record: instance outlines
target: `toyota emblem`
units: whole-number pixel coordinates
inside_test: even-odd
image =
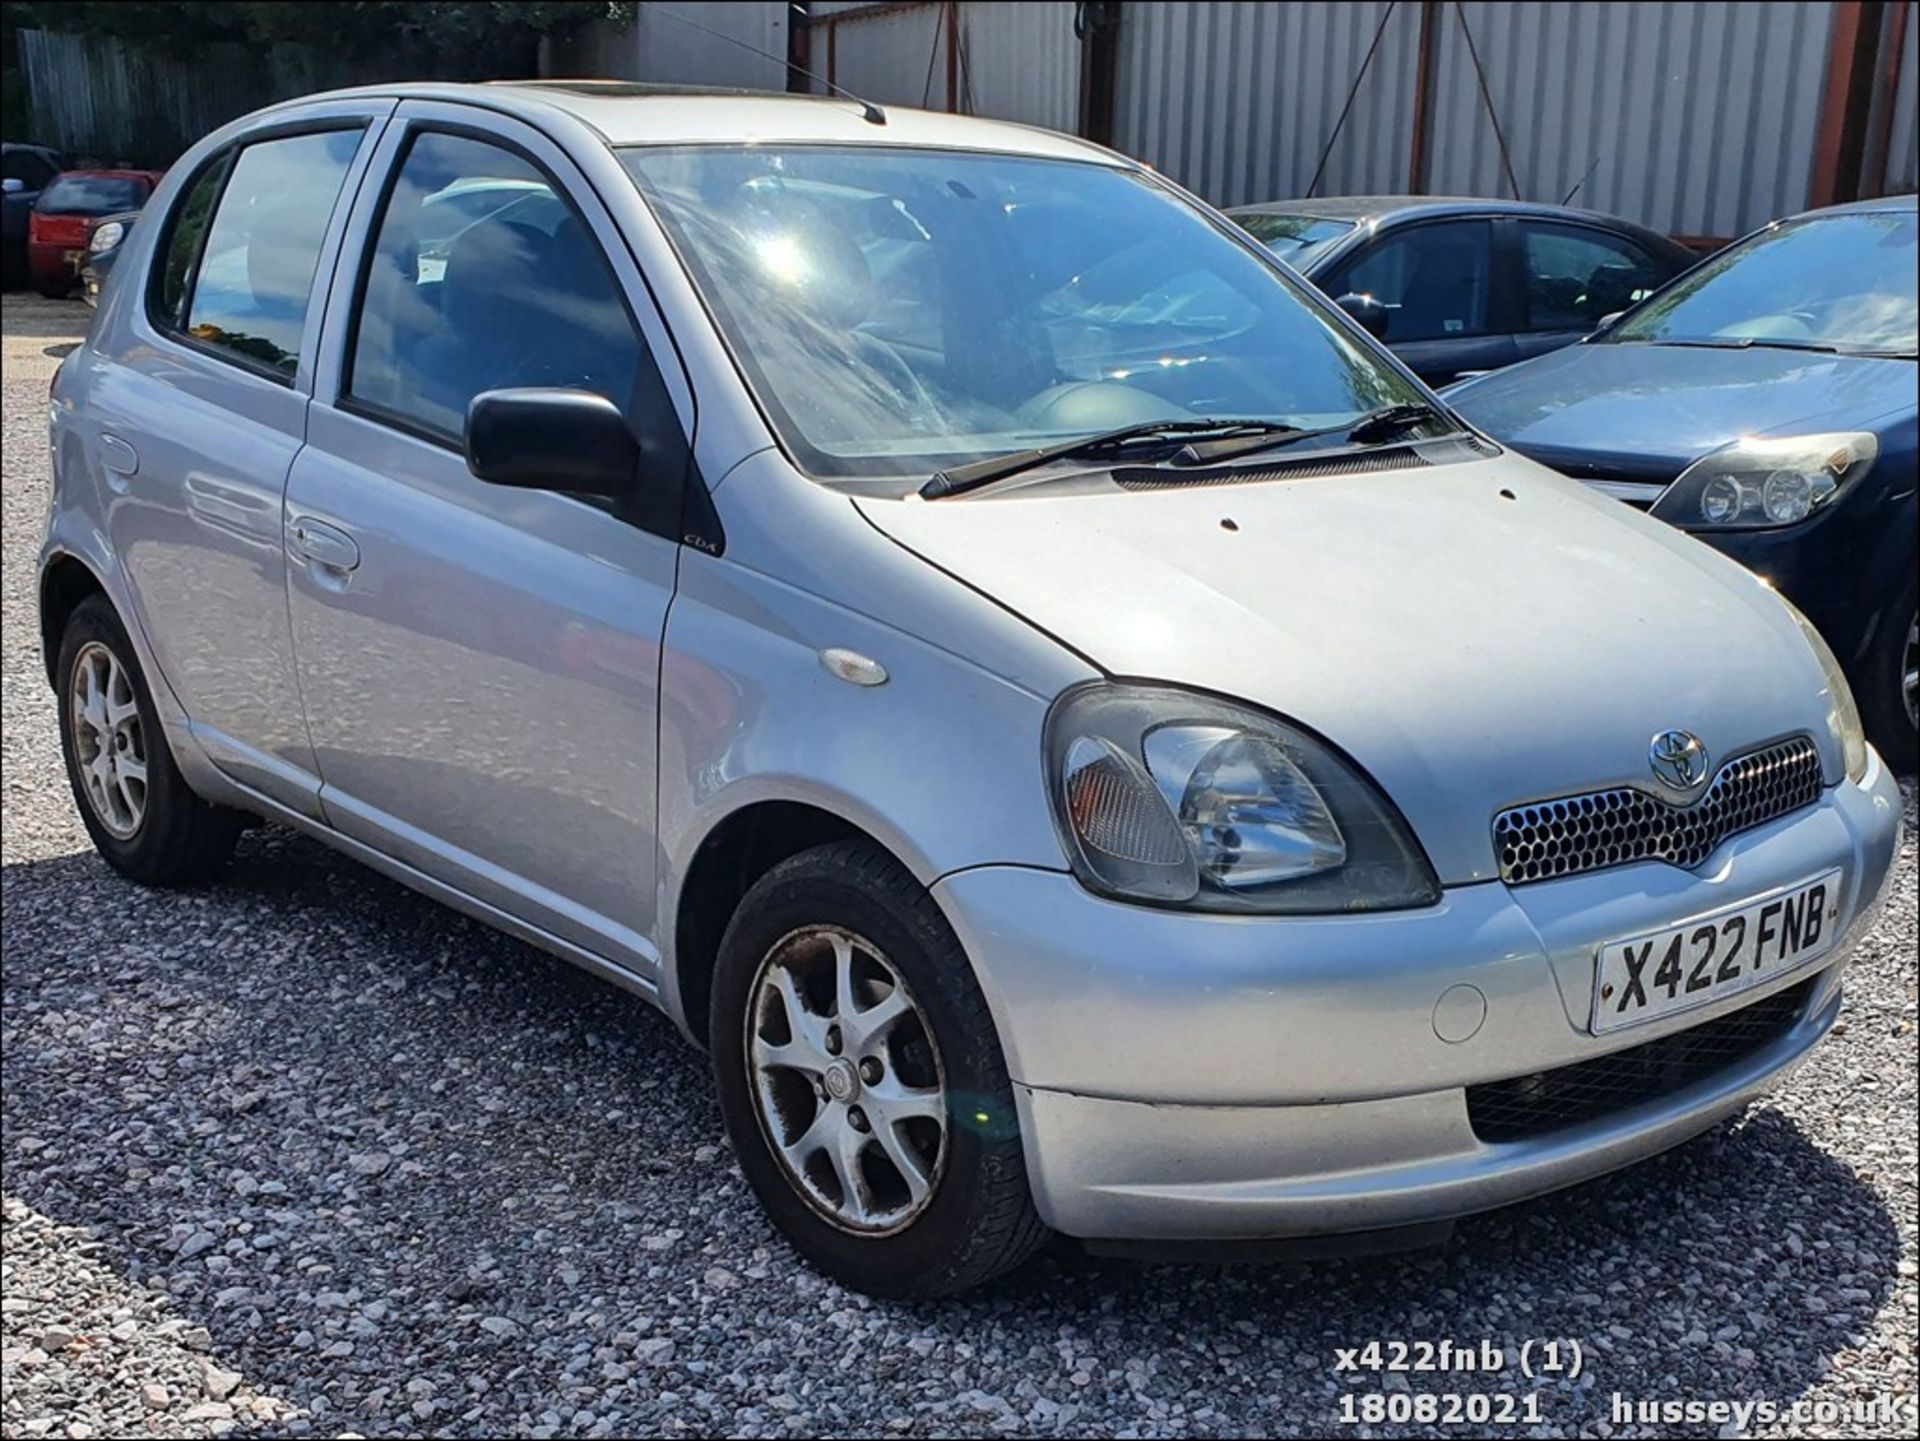
[[[1652,739],[1649,754],[1650,764],[1654,774],[1662,783],[1675,790],[1687,791],[1698,785],[1706,777],[1708,761],[1707,751],[1701,741],[1692,733],[1682,730],[1665,730]]]

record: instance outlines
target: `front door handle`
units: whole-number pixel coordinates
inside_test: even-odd
[[[302,516],[294,519],[288,528],[294,549],[311,564],[339,574],[349,573],[359,565],[361,557],[358,545],[347,532],[314,518]]]

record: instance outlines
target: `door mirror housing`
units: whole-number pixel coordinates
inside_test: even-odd
[[[469,404],[465,430],[465,454],[469,470],[479,479],[497,485],[621,498],[631,495],[636,485],[640,448],[628,421],[605,396],[574,389],[516,388],[480,392]]]
[[[1627,311],[1621,310],[1604,315],[1591,333],[1592,336],[1598,336],[1605,333],[1624,317]]]
[[[1385,340],[1389,317],[1387,308],[1372,295],[1351,292],[1339,297],[1335,303],[1365,330],[1377,339]]]
[[[0,187],[6,195],[24,193],[27,187],[25,181],[19,177],[9,176],[0,181]]]

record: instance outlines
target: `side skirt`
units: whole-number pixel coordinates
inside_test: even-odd
[[[657,983],[617,961],[588,950],[536,926],[240,784],[222,774],[214,788],[225,793],[205,796],[208,800],[248,810],[301,833],[434,900],[563,959],[664,1009]]]

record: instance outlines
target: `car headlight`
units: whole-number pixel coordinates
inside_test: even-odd
[[[1843,489],[1869,471],[1878,453],[1877,437],[1865,431],[1737,441],[1694,462],[1658,499],[1651,514],[1686,530],[1744,530],[1777,528],[1796,524],[1830,503]]]
[[[126,235],[125,223],[115,221],[105,223],[95,228],[89,240],[88,249],[91,254],[98,255],[119,245]]]
[[[1849,682],[1830,646],[1807,618],[1794,605],[1781,599],[1818,659],[1823,672],[1824,691],[1828,699],[1827,727],[1844,756],[1847,779],[1855,783],[1864,778],[1868,767],[1868,750],[1861,716]]]
[[[1247,913],[1330,913],[1408,908],[1434,904],[1441,892],[1423,850],[1382,794],[1322,741],[1261,712],[1171,687],[1098,683],[1067,692],[1054,704],[1046,729],[1048,784],[1056,822],[1075,874],[1088,889],[1121,899],[1173,907]]]

